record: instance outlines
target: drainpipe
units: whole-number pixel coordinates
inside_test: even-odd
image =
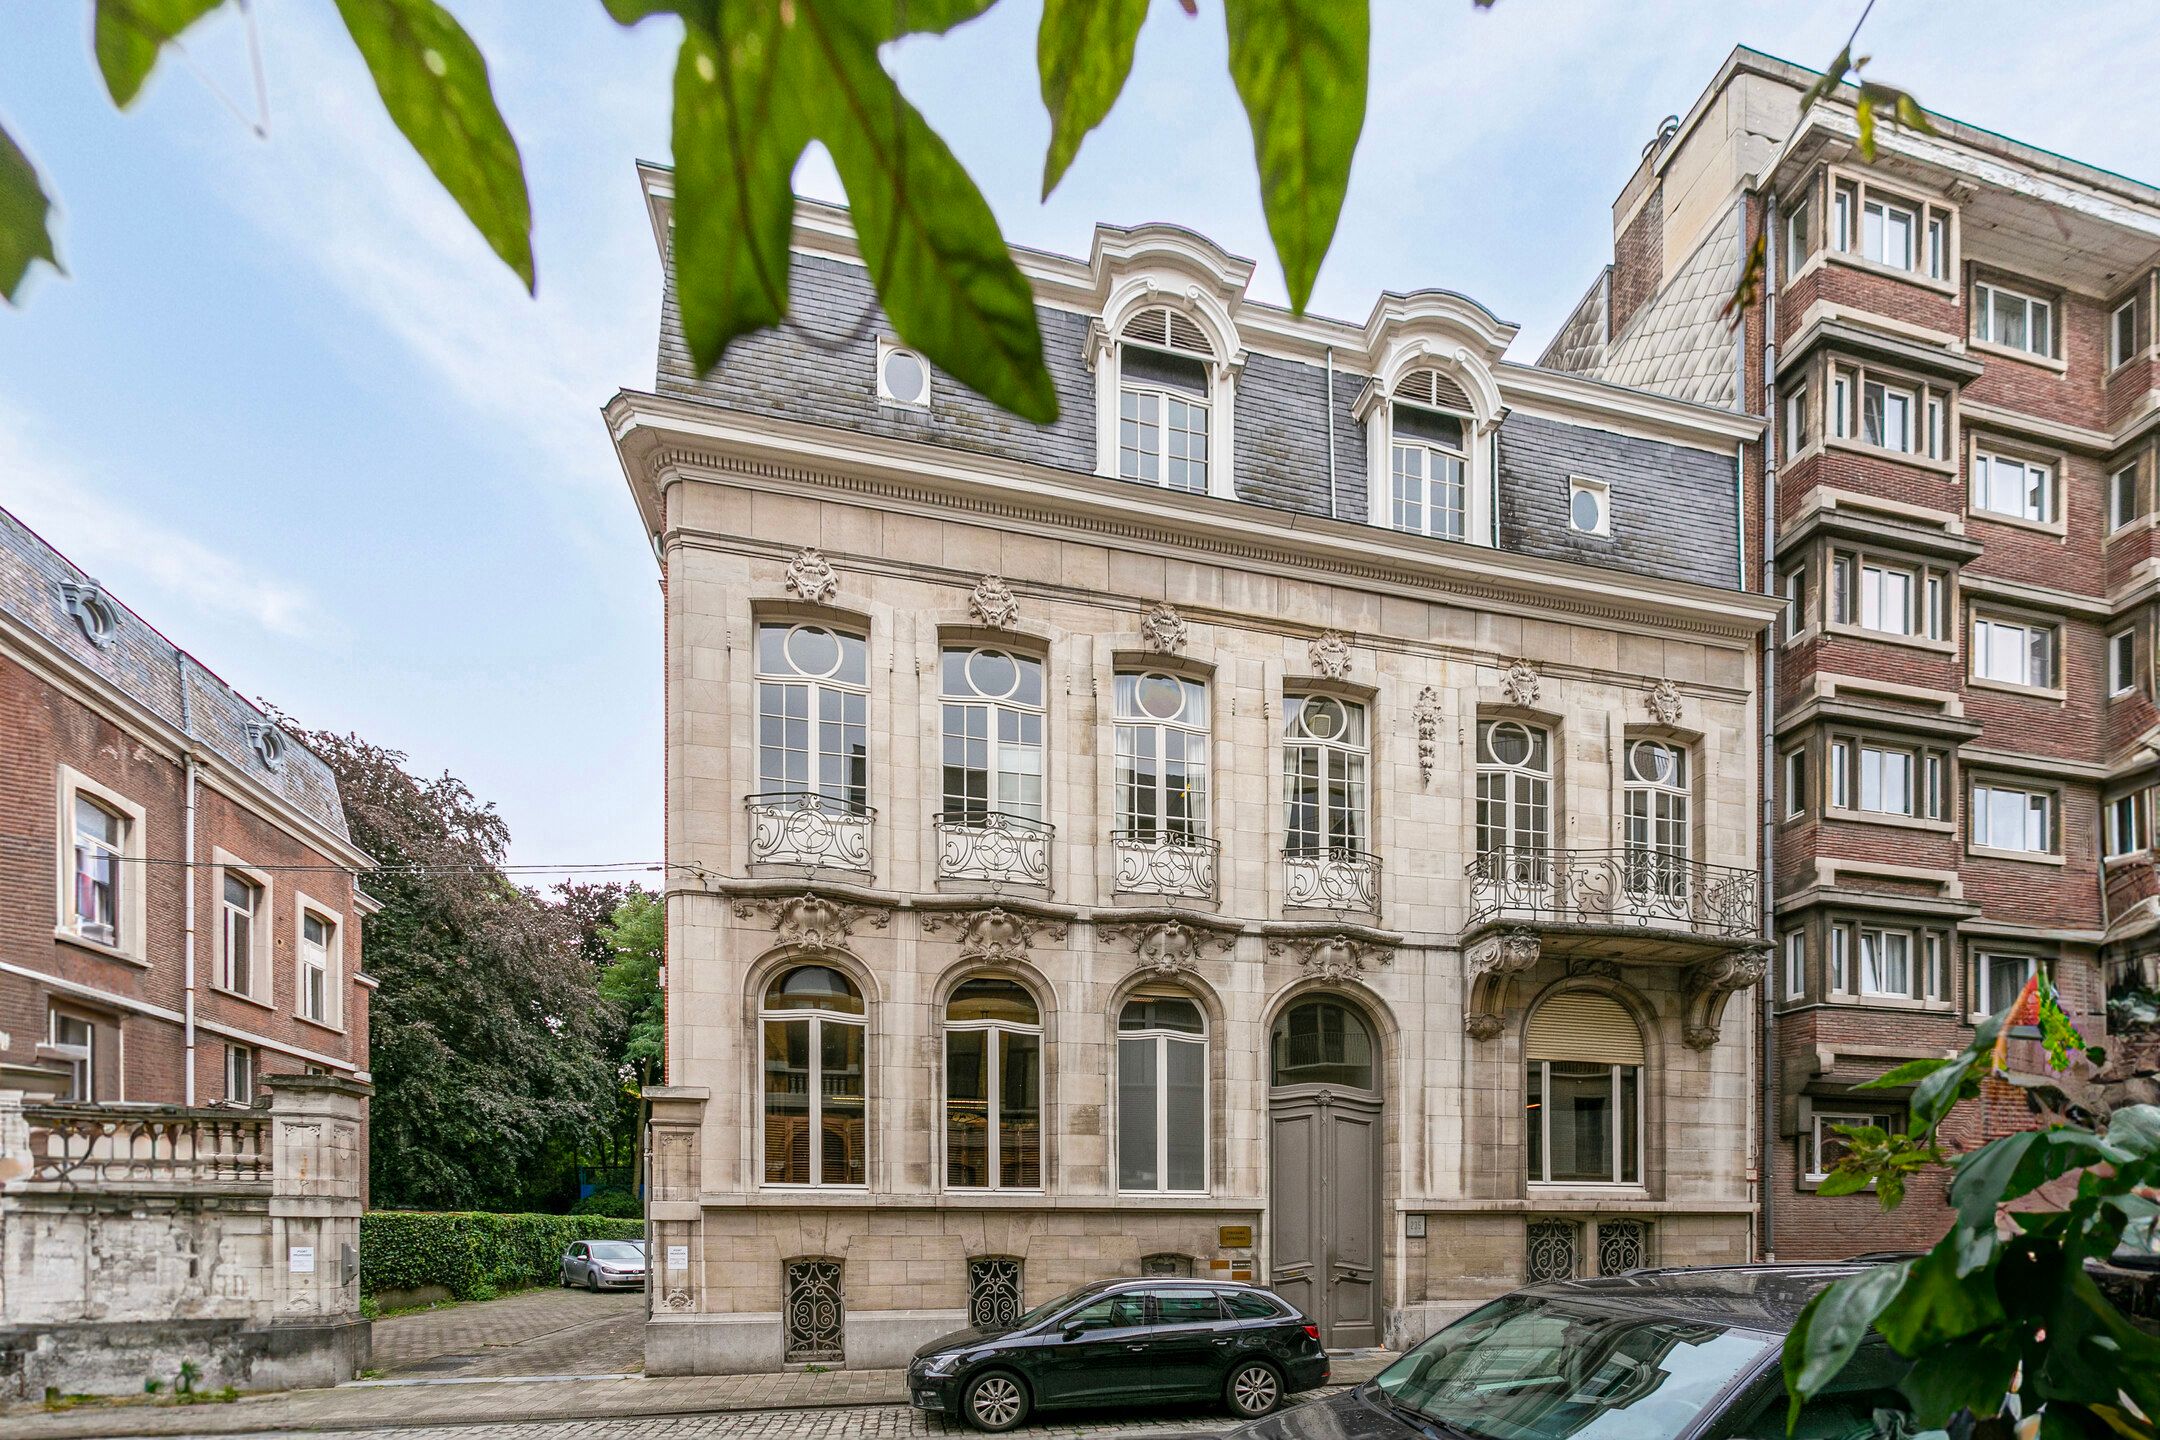
[[[1762,909],[1765,931],[1772,944],[1772,958],[1765,974],[1760,1005],[1761,1103],[1758,1191],[1763,1260],[1774,1260],[1773,1185],[1777,1126],[1773,1076],[1780,1074],[1775,1046],[1777,1026],[1774,1004],[1778,972],[1783,958],[1775,921],[1774,886],[1775,833],[1779,808],[1777,790],[1783,779],[1777,764],[1775,725],[1778,645],[1784,621],[1781,616],[1766,635],[1763,648],[1761,716],[1762,736]],[[1763,352],[1765,428],[1763,437],[1762,534],[1761,589],[1766,594],[1779,592],[1775,563],[1780,408],[1776,371],[1777,277],[1780,273],[1778,207],[1775,191],[1764,192]]]
[[[1338,519],[1337,469],[1335,435],[1335,374],[1333,362],[1333,348],[1330,344],[1325,351],[1326,373],[1326,394],[1325,401],[1326,419],[1328,492],[1330,505],[1330,519]],[[1368,495],[1367,505],[1369,513],[1372,498]]]
[[[184,740],[184,773],[183,908],[184,930],[183,974],[184,992],[184,1104],[192,1108],[197,1103],[196,950],[197,879],[195,866],[196,846],[198,767],[192,724],[190,692],[185,655],[176,651],[176,665],[180,687],[181,723]]]

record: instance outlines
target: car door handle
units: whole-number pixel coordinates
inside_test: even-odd
[[[1213,1343],[1218,1346],[1228,1346],[1235,1343],[1235,1337],[1225,1337],[1216,1338]]]
[[[1132,1343],[1127,1346],[1128,1351],[1136,1353],[1144,1352],[1148,1347],[1143,1343]]]

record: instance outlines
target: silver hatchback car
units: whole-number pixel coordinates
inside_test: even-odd
[[[581,1285],[592,1291],[614,1288],[642,1289],[646,1279],[647,1259],[643,1241],[603,1241],[575,1241],[562,1256],[560,1284],[565,1287]]]

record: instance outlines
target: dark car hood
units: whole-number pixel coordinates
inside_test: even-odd
[[[1358,1390],[1292,1405],[1266,1418],[1228,1433],[1223,1440],[1423,1440],[1423,1432],[1412,1427],[1384,1407],[1361,1399],[1362,1385]]]
[[[1009,1328],[997,1329],[964,1328],[940,1336],[922,1345],[914,1354],[913,1359],[925,1359],[941,1352],[968,1347],[1012,1333]]]

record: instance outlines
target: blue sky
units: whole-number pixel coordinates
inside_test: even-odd
[[[106,102],[89,58],[84,5],[0,6],[0,119],[34,155],[63,208],[59,236],[70,277],[37,276],[17,312],[0,311],[0,499],[243,693],[410,753],[417,769],[453,771],[503,808],[524,864],[656,859],[661,851],[661,655],[656,574],[596,412],[613,391],[651,384],[660,280],[631,162],[667,156],[670,25],[619,31],[592,0],[448,0],[485,49],[533,186],[540,293],[533,301],[483,247],[390,126],[324,0],[259,0],[270,132],[259,140],[230,107],[254,113],[242,28],[230,15],[208,22],[124,116]],[[1372,102],[1342,225],[1313,302],[1322,311],[1362,319],[1380,288],[1454,287],[1524,327],[1515,358],[1532,359],[1609,252],[1609,204],[1662,115],[1685,110],[1735,42],[1818,65],[1839,49],[1859,4],[1609,0],[1375,0]],[[1262,261],[1255,289],[1278,299],[1243,121],[1225,74],[1218,0],[1196,21],[1158,0],[1124,99],[1047,205],[1036,201],[1046,129],[1033,76],[1033,0],[1005,0],[985,19],[892,55],[903,85],[978,178],[1012,241],[1084,254],[1094,221],[1176,220]],[[1879,2],[1863,39],[1875,75],[1910,87],[1935,109],[2139,178],[2158,181],[2160,37],[2149,5]],[[841,199],[829,165],[814,150],[797,178],[804,193]]]

